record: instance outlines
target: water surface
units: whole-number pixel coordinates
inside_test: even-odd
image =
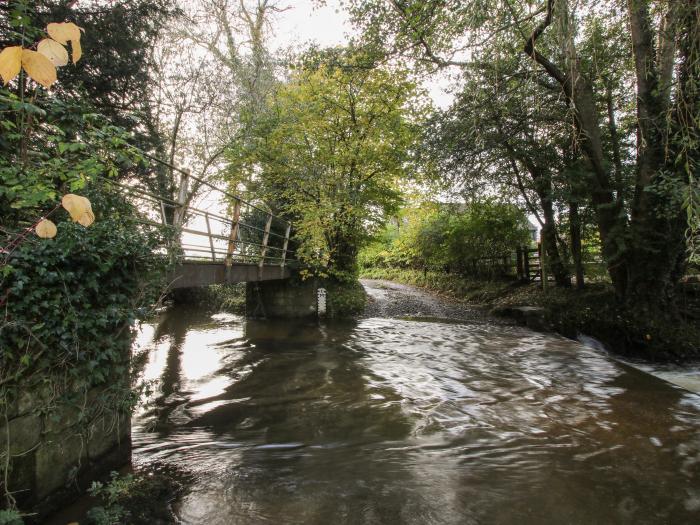
[[[466,323],[375,318],[333,324],[251,321],[227,314],[209,315],[182,308],[167,312],[158,323],[144,328],[139,345],[149,353],[144,376],[154,387],[147,404],[133,419],[133,460],[136,466],[175,465],[193,474],[184,494],[174,507],[182,522],[196,524],[383,524],[700,523],[700,398],[572,341],[519,328],[480,322]]]

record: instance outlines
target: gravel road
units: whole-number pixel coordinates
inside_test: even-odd
[[[447,298],[439,296],[415,287],[384,280],[374,280],[364,279],[360,281],[368,295],[368,303],[363,317],[372,317],[399,318],[403,317],[451,319],[476,322],[496,322],[503,323],[503,320],[491,316],[485,311],[477,306],[469,305]]]

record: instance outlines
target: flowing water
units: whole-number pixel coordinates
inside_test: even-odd
[[[173,505],[183,524],[385,524],[700,523],[700,397],[614,360],[581,344],[555,336],[478,320],[465,323],[442,320],[370,318],[348,323],[301,323],[245,320],[228,314],[210,315],[182,308],[167,312],[157,324],[145,326],[139,341],[149,360],[143,375],[155,388],[145,407],[133,419],[133,461],[136,467],[177,466],[191,474],[183,495]]]

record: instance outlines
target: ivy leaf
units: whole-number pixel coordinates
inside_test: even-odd
[[[72,57],[74,65],[81,58],[82,52],[80,40],[81,36],[81,28],[71,22],[66,22],[64,23],[50,23],[47,27],[47,31],[50,37],[59,43],[64,45],[70,42],[72,49]]]
[[[65,47],[58,42],[50,38],[47,38],[40,41],[37,48],[38,52],[46,57],[57,67],[67,66],[69,60],[68,52]]]
[[[22,46],[11,46],[3,49],[0,53],[0,75],[5,85],[17,76],[20,72],[22,55]]]
[[[22,51],[22,66],[31,78],[46,88],[49,88],[57,79],[56,69],[53,63],[45,56],[35,51],[24,49]]]
[[[55,224],[51,221],[47,219],[44,219],[38,223],[35,229],[37,235],[41,238],[49,239],[55,237],[57,233],[57,228]]]

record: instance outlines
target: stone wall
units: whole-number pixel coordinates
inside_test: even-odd
[[[8,451],[10,460],[6,488],[3,475],[0,479],[0,485],[3,495],[6,489],[13,494],[20,509],[37,513],[39,523],[41,516],[68,502],[95,479],[124,464],[128,459],[130,451],[130,418],[128,414],[104,408],[103,399],[106,389],[95,388],[86,392],[80,402],[64,403],[52,400],[64,397],[47,387],[25,390],[17,401],[10,403],[7,417],[0,418],[0,461],[4,469]],[[0,509],[5,505],[4,495],[0,500]]]
[[[247,283],[246,288],[246,316],[256,318],[266,317],[271,318],[308,318],[317,316],[317,283],[311,280],[302,282],[293,279]]]

